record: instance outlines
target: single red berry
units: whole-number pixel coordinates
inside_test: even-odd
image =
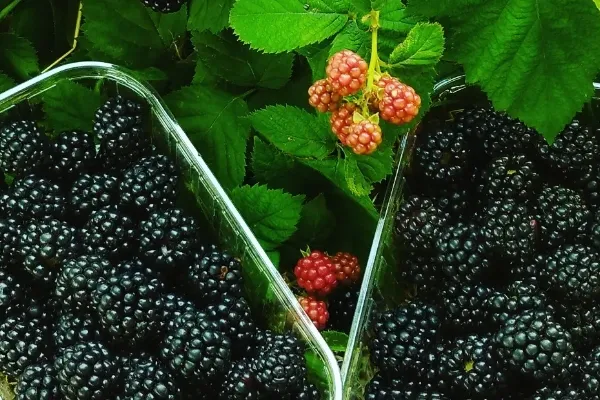
[[[352,103],[344,103],[337,111],[333,112],[330,118],[330,122],[333,132],[338,138],[342,144],[347,145],[346,141],[347,137],[350,133],[350,128],[353,124],[353,116],[356,109],[356,104]]]
[[[335,273],[335,267],[331,261],[330,257],[319,251],[312,251],[308,256],[299,260],[294,270],[299,286],[304,289],[310,294],[317,294],[321,296],[327,296],[337,285],[337,281]]]
[[[324,113],[334,111],[338,109],[341,100],[341,96],[333,91],[327,80],[321,79],[314,83],[309,89],[309,104],[314,107],[320,112]]]
[[[346,139],[346,144],[353,149],[354,153],[361,155],[365,155],[372,154],[382,142],[382,131],[379,125],[367,120],[365,120],[357,124],[352,125],[349,133]]]
[[[347,96],[358,92],[364,85],[367,77],[368,65],[359,55],[349,50],[344,50],[332,56],[326,69],[327,76],[327,80],[335,92],[339,93],[342,96]]]
[[[327,323],[329,319],[329,314],[326,303],[324,301],[320,301],[312,297],[308,296],[309,297],[299,297],[298,299],[302,307],[311,320],[318,330],[322,330],[326,328]]]
[[[383,88],[383,96],[379,104],[379,109],[381,118],[391,123],[398,125],[404,124],[413,120],[418,114],[421,104],[421,98],[413,88],[400,82],[397,78],[389,77],[383,77],[377,82],[378,87]]]
[[[346,285],[350,285],[359,280],[361,273],[361,269],[357,257],[349,253],[338,252],[333,258],[332,256],[332,261],[336,269],[336,277],[339,282]]]

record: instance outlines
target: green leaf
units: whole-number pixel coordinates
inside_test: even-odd
[[[208,30],[214,33],[217,33],[228,26],[229,13],[235,0],[221,0],[217,1],[211,0],[191,0],[189,10],[188,29],[191,31],[203,31]]]
[[[335,216],[328,210],[326,198],[321,194],[316,197],[305,204],[302,209],[301,216],[297,231],[292,240],[302,246],[310,245],[314,246],[318,244],[325,244],[326,239],[332,234],[335,228]]]
[[[280,263],[280,259],[281,257],[279,252],[277,251],[268,251],[267,254],[272,263],[273,263],[275,267],[279,267]]]
[[[0,93],[1,93],[10,89],[15,85],[14,81],[6,75],[0,72]]]
[[[248,114],[248,108],[244,100],[221,91],[198,85],[193,85],[167,95],[165,101],[182,127],[220,182],[225,188],[230,189],[240,185],[244,181],[246,160],[245,156],[247,141],[250,131],[250,125],[246,118],[241,118]]]
[[[366,15],[366,14],[370,13],[372,7],[371,6],[371,1],[369,0],[351,0],[352,9],[362,15]]]
[[[468,82],[479,84],[491,99],[495,108],[520,119],[528,125],[537,129],[551,142],[554,138],[593,95],[592,83],[600,68],[600,41],[589,39],[600,37],[600,12],[593,2],[576,0],[475,0],[412,0],[410,6],[413,11],[427,16],[437,16],[444,22],[448,36],[449,57],[463,64]]]
[[[352,160],[357,163],[358,168],[367,181],[371,183],[377,183],[382,181],[390,175],[393,171],[394,152],[391,145],[381,147],[374,153],[370,155],[357,155],[350,151],[345,150],[345,157]]]
[[[371,42],[371,36],[369,32],[361,30],[355,22],[351,21],[335,38],[329,52],[329,56],[346,49],[354,51],[362,57],[366,58],[370,52]]]
[[[600,9],[600,0],[594,0],[594,2],[599,9]]]
[[[425,65],[434,65],[438,63],[444,52],[444,35],[442,26],[437,23],[419,23],[411,29],[405,41],[399,45],[392,53],[390,57],[390,63],[396,65],[401,65],[405,66],[416,65],[420,66]]]
[[[253,48],[262,50],[268,53],[276,53],[290,51],[321,41],[333,35],[343,28],[348,19],[347,15],[323,12],[308,12],[300,0],[237,0],[231,12],[230,22],[236,33],[242,41],[249,44]]]
[[[219,36],[206,32],[193,34],[192,41],[204,65],[211,73],[239,86],[256,86],[275,89],[280,88],[288,82],[291,76],[294,57],[293,53],[281,54],[266,54],[251,50],[248,46],[241,43],[231,34],[224,32]]]
[[[338,13],[342,14],[348,12],[352,7],[348,0],[307,0],[308,11],[315,12],[323,11],[327,12]]]
[[[334,136],[326,125],[318,118],[312,114],[295,107],[283,106],[276,105],[254,112],[251,116],[253,127],[278,148],[284,152],[299,157],[310,157],[322,159],[332,153],[336,146],[336,141]]]
[[[383,4],[372,5],[374,9],[380,10],[380,15],[379,20],[381,29],[405,34],[409,32],[418,20],[416,17],[409,15],[401,1],[392,1],[384,0],[379,2]]]
[[[347,334],[342,332],[334,331],[322,331],[321,334],[327,343],[329,347],[332,351],[337,353],[341,352],[345,352],[347,348],[349,338]]]
[[[0,69],[13,76],[22,80],[28,79],[36,75],[40,72],[37,55],[35,50],[29,41],[12,33],[0,33]]]
[[[131,74],[138,79],[144,81],[150,82],[163,81],[168,80],[168,75],[163,71],[157,68],[153,67],[146,68],[135,70],[131,70]]]
[[[180,38],[185,36],[186,30],[187,15],[186,6],[176,13],[164,14],[151,11],[139,1],[105,0],[94,0],[85,4],[84,11],[85,21],[82,28],[86,38],[94,49],[105,53],[114,62],[118,62],[136,68],[151,67],[174,57],[177,53]]]
[[[296,226],[300,218],[304,196],[293,196],[279,189],[275,190],[263,185],[250,186],[246,185],[232,189],[231,199],[265,250],[273,250],[292,236],[296,230]]]
[[[316,81],[325,77],[326,73],[326,68],[328,61],[331,45],[328,41],[321,43],[307,46],[296,51],[307,59],[312,71],[313,81]]]
[[[71,130],[80,130],[91,131],[93,126],[93,121],[95,112],[101,105],[104,99],[100,93],[91,90],[81,85],[71,81],[63,80],[55,86],[43,94],[44,105],[44,109],[49,127],[55,131],[55,133]]]
[[[301,160],[303,163],[318,171],[343,191],[353,197],[368,197],[373,187],[366,181],[364,176],[358,167],[356,160],[352,159],[345,159],[337,158],[333,159],[318,160],[310,159]]]

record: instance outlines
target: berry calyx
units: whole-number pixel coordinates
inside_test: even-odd
[[[346,96],[357,93],[365,84],[367,76],[368,66],[367,62],[355,53],[349,50],[344,50],[335,54],[330,60],[326,69],[327,77],[327,81],[335,92],[342,96]]]
[[[326,303],[324,301],[320,301],[312,297],[308,296],[309,297],[299,297],[298,299],[302,307],[313,323],[318,330],[323,330],[326,326],[329,319],[329,314]]]
[[[372,154],[382,142],[382,131],[378,123],[369,120],[365,120],[350,126],[350,131],[346,139],[346,145],[352,148],[353,152],[358,155],[365,155]]]
[[[315,82],[308,90],[309,96],[309,104],[320,112],[324,113],[338,110],[341,97],[338,93],[334,92],[331,86],[326,79],[322,79]]]
[[[361,269],[357,257],[349,253],[338,252],[332,259],[334,265],[336,270],[336,277],[339,283],[347,285],[351,285],[352,284],[360,279]]]
[[[352,103],[344,103],[339,109],[332,113],[330,120],[332,131],[338,138],[343,145],[347,145],[347,138],[350,133],[350,129],[354,122],[353,117],[355,112],[357,108],[356,104]]]
[[[382,98],[379,102],[379,110],[381,118],[393,124],[400,125],[408,123],[414,119],[418,114],[421,104],[421,98],[413,88],[401,82],[395,77],[384,76],[377,82],[377,86],[383,90]]]
[[[310,294],[317,294],[321,296],[327,296],[337,285],[337,281],[335,272],[335,267],[331,260],[327,255],[320,251],[312,251],[309,255],[299,260],[294,270],[299,286],[304,289]]]

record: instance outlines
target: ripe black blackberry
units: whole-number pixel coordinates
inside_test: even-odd
[[[6,124],[0,128],[0,169],[7,173],[13,174],[17,176],[22,176],[39,170],[49,162],[49,144],[47,136],[38,128],[35,122],[22,120]]]
[[[563,387],[547,387],[537,390],[529,400],[591,400],[596,398],[585,397],[581,389],[573,387],[561,388]]]
[[[494,340],[499,359],[507,369],[525,378],[533,379],[539,382],[558,382],[568,374],[567,368],[572,361],[574,356],[571,336],[569,332],[555,321],[553,315],[545,311],[528,311],[508,320],[495,335]]]
[[[172,374],[154,357],[139,359],[132,367],[128,374],[124,375],[123,389],[123,393],[117,396],[116,400],[138,399],[153,400],[180,400],[180,390],[179,386]]]
[[[219,379],[231,363],[231,340],[219,330],[218,325],[201,313],[191,312],[184,312],[173,320],[168,329],[160,348],[160,356],[162,360],[171,370],[175,374],[188,381],[200,382]]]
[[[405,392],[406,389],[403,381],[399,379],[393,379],[389,380],[384,378],[381,374],[378,374],[373,377],[366,387],[364,396],[365,400],[402,400],[406,399]]]
[[[31,365],[25,369],[19,378],[15,391],[17,400],[53,400],[58,399],[58,382],[55,369],[53,363],[44,362]]]
[[[118,389],[120,375],[118,359],[100,342],[82,342],[64,349],[55,360],[55,365],[60,391],[65,400],[80,400],[84,399],[97,400],[113,399]]]
[[[556,186],[545,187],[538,198],[537,206],[538,214],[536,218],[539,224],[542,239],[544,244],[548,247],[554,247],[563,244],[576,236],[582,227],[591,222],[593,216],[585,203],[579,194],[573,190],[564,187]]]
[[[540,183],[540,177],[536,170],[533,162],[529,160],[523,155],[513,155],[496,158],[492,161],[484,171],[482,179],[483,185],[479,189],[479,195],[486,199],[495,199],[508,198],[512,199],[525,200],[529,199],[538,191]]]
[[[487,287],[479,285],[449,284],[444,288],[440,294],[442,301],[445,317],[443,327],[444,331],[454,333],[469,333],[482,331],[488,324],[485,318],[487,314],[485,306],[492,293],[491,289]]]
[[[58,181],[62,181],[66,179],[71,179],[93,168],[95,163],[96,151],[94,140],[92,136],[88,132],[80,131],[67,131],[60,134],[52,145],[50,168],[49,172],[54,179]]]
[[[473,191],[469,185],[461,185],[456,184],[441,188],[436,187],[434,197],[434,206],[441,210],[443,212],[448,214],[451,220],[456,221],[462,220],[467,212],[473,201]]]
[[[141,0],[144,5],[148,7],[157,12],[164,13],[171,13],[179,11],[186,0]]]
[[[260,391],[260,386],[251,368],[253,360],[243,359],[234,363],[227,372],[220,391],[220,398],[224,400],[257,400],[262,398]]]
[[[25,269],[36,279],[42,280],[46,283],[50,283],[59,271],[64,261],[69,258],[78,253],[81,248],[77,230],[63,222],[53,219],[45,221],[33,221],[24,225],[21,234],[19,244],[20,251]]]
[[[320,400],[321,396],[315,385],[305,380],[300,391],[296,394],[294,398],[298,400]]]
[[[420,175],[426,180],[434,184],[440,185],[445,185],[459,181],[465,177],[469,167],[469,155],[468,142],[463,133],[459,130],[444,129],[421,133],[420,138],[415,151],[414,166]]]
[[[502,325],[511,318],[515,317],[526,311],[542,311],[548,309],[549,302],[545,293],[540,287],[531,281],[513,281],[504,291],[493,293],[486,301],[484,307],[487,314],[486,320],[491,320],[498,326]]]
[[[15,180],[9,192],[4,194],[0,199],[0,205],[4,207],[6,214],[12,217],[33,218],[41,220],[54,218],[59,219],[63,219],[66,209],[66,199],[59,186],[44,178],[34,175],[27,175],[22,178]]]
[[[18,244],[21,226],[21,221],[14,218],[9,217],[5,218],[0,218],[0,265],[6,266],[17,262],[19,258]]]
[[[413,195],[404,200],[396,217],[396,232],[400,239],[403,245],[412,251],[421,252],[425,252],[432,251],[436,240],[443,227],[447,224],[448,216],[435,206],[431,200],[421,197]]]
[[[360,290],[360,285],[356,285],[348,287],[339,288],[328,298],[328,309],[330,316],[328,323],[331,329],[349,333],[358,301]]]
[[[80,311],[84,312],[90,308],[93,293],[102,278],[106,276],[110,270],[111,266],[110,262],[104,258],[93,255],[82,255],[77,257],[67,259],[64,263],[56,282],[54,293],[55,298],[58,300],[60,308],[64,310]]]
[[[374,330],[374,338],[371,344],[371,360],[380,369],[391,376],[399,376],[415,367],[416,362],[434,343],[440,327],[440,314],[436,308],[419,301],[415,301],[401,306],[394,310],[385,312],[377,317]]]
[[[121,200],[121,204],[134,212],[139,212],[144,215],[157,210],[173,207],[175,202],[177,183],[177,171],[175,166],[169,158],[163,155],[154,155],[143,159],[138,162],[127,169],[120,184]]]
[[[198,244],[198,228],[196,223],[193,218],[186,216],[183,210],[175,208],[166,210],[153,212],[148,219],[142,222],[140,226],[140,244],[139,249],[140,257],[150,262],[154,262],[157,266],[163,269],[168,269],[183,270],[186,263],[192,259],[192,252]]]
[[[511,262],[518,262],[525,263],[532,258],[537,248],[538,238],[538,224],[535,218],[526,206],[512,199],[503,199],[493,201],[489,206],[484,209],[482,216],[482,235],[485,242],[486,251],[489,257],[496,259],[500,259]]]
[[[96,318],[86,312],[75,313],[68,311],[62,311],[57,320],[54,321],[53,330],[54,348],[61,350],[82,342],[90,342],[102,340],[102,338]]]
[[[48,345],[50,330],[45,320],[35,318],[31,318],[26,314],[16,313],[7,317],[0,326],[0,372],[10,377],[15,377],[19,375],[29,366],[40,362],[51,354],[48,353]]]
[[[163,305],[163,327],[161,331],[166,331],[167,327],[179,316],[184,313],[189,312],[198,312],[196,306],[191,302],[178,295],[173,293],[168,293],[170,294],[163,295],[162,301]]]
[[[70,195],[68,200],[70,213],[72,214],[74,220],[79,221],[87,221],[91,213],[118,201],[119,183],[116,177],[108,174],[99,174],[93,175],[87,174],[83,174],[76,179],[71,188]]]
[[[164,278],[162,272],[163,271],[158,270],[155,265],[142,261],[138,258],[134,258],[132,259],[126,260],[119,263],[111,269],[110,275],[113,275],[125,273],[132,273],[139,272],[145,275],[149,278],[153,279],[157,279],[163,282]]]
[[[446,281],[446,276],[441,270],[441,266],[437,261],[435,254],[433,256],[414,253],[408,253],[406,259],[400,262],[399,268],[403,281],[414,286],[418,299],[424,299],[431,300],[437,296],[437,293]]]
[[[306,350],[305,345],[294,336],[290,334],[277,334],[269,330],[263,330],[257,329],[256,338],[256,345],[254,349],[257,353],[254,354],[255,358],[265,349],[271,346],[276,345],[280,347],[284,346],[289,348],[293,352],[300,354],[304,354]]]
[[[205,311],[209,318],[217,323],[219,328],[232,342],[232,351],[236,354],[241,355],[253,341],[256,333],[256,327],[252,317],[250,307],[247,301],[242,297],[237,298],[226,294],[220,301],[207,307]]]
[[[135,347],[158,334],[162,325],[163,314],[162,293],[162,286],[160,282],[150,279],[140,272],[115,275],[101,280],[91,295],[99,320],[100,326],[113,343]]]
[[[588,354],[586,354],[581,366],[582,371],[581,382],[581,386],[588,399],[596,399],[600,397],[600,346],[591,349]]]
[[[547,255],[545,268],[549,281],[550,288],[556,295],[559,300],[563,301],[566,299],[576,302],[589,301],[597,297],[600,292],[600,255],[588,246],[578,244],[574,245],[567,244],[558,248],[553,252]]]
[[[32,296],[28,288],[28,282],[22,277],[20,272],[15,268],[11,267],[9,268],[4,268],[0,269],[0,315],[5,315],[6,310],[10,307],[19,306],[24,303],[26,298]]]
[[[190,295],[196,301],[202,303],[208,303],[217,302],[226,296],[240,297],[242,293],[243,279],[241,270],[242,266],[239,259],[226,252],[215,251],[203,256],[196,254],[187,272],[188,284]]]
[[[485,254],[484,242],[481,233],[481,229],[476,223],[464,223],[460,222],[442,230],[436,242],[436,250],[437,254],[436,261],[440,267],[441,271],[449,278],[455,282],[460,283],[471,283],[481,282],[484,276],[490,272],[490,263]]]
[[[551,304],[555,311],[555,318],[557,322],[567,329],[571,335],[573,344],[577,350],[584,351],[591,348],[600,342],[600,305],[594,304],[573,305],[559,300]]]
[[[93,212],[82,230],[82,241],[84,249],[87,253],[101,256],[116,261],[125,258],[134,253],[137,246],[137,233],[134,221],[127,215],[123,211],[119,206],[114,205],[110,205]]]

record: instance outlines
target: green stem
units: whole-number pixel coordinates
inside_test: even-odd
[[[22,0],[14,0],[1,10],[0,11],[0,20],[3,20]]]
[[[369,68],[368,73],[367,92],[370,92],[373,88],[375,72],[379,67],[378,46],[378,40],[379,18],[379,11],[374,11],[374,9],[371,13],[371,23],[372,35],[371,52],[371,56]]]

